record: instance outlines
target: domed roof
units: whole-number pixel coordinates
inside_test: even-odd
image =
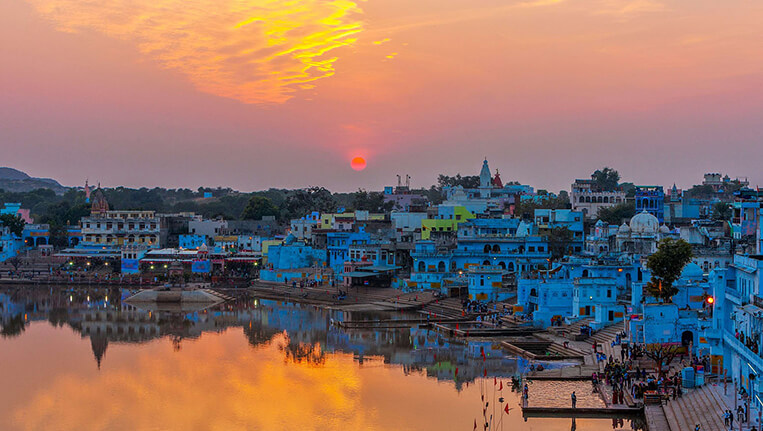
[[[642,212],[633,216],[630,221],[630,228],[633,233],[646,234],[653,233],[657,233],[660,227],[658,218],[653,215],[643,210]]]
[[[606,223],[603,221],[599,219],[596,223],[595,226],[598,227],[602,227],[606,226]]]
[[[623,223],[618,229],[618,234],[630,234],[631,230],[631,228],[625,223]]]
[[[703,277],[704,274],[700,266],[693,262],[688,263],[682,271],[681,276],[683,278],[692,278]]]
[[[670,228],[663,224],[660,228],[660,232],[664,234],[668,234],[672,232],[671,231]]]
[[[199,247],[199,251],[202,252],[208,252],[208,246],[204,243]]]

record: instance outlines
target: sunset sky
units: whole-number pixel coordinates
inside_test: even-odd
[[[484,156],[503,178],[557,191],[605,164],[619,170],[626,181],[684,187],[699,183],[704,172],[721,172],[749,178],[752,185],[763,185],[763,1],[755,0],[325,0],[3,0],[0,5],[0,163],[34,175],[55,178],[67,185],[80,185],[86,179],[106,185],[186,187],[227,186],[247,191],[273,187],[325,186],[333,190],[379,189],[396,181],[395,174],[411,174],[413,186],[429,186],[439,173],[477,175]],[[367,168],[356,172],[349,162],[359,156],[366,158]]]

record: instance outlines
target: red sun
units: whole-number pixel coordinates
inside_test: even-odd
[[[366,165],[366,160],[362,157],[356,157],[351,160],[351,166],[353,170],[357,171],[361,171],[365,169],[367,164]]]

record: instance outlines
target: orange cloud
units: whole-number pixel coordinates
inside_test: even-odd
[[[357,3],[349,0],[262,0],[258,1],[234,0],[223,2],[212,0],[185,1],[181,0],[28,0],[41,15],[53,22],[59,30],[69,32],[93,30],[114,38],[134,43],[140,51],[166,68],[181,71],[201,91],[250,103],[284,103],[301,89],[309,89],[312,82],[335,74],[334,64],[337,60],[337,48],[354,44],[364,27],[358,16],[362,13]]]

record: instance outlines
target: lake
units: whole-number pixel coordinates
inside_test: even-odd
[[[476,429],[515,430],[608,430],[621,425],[610,419],[599,419],[522,418],[518,392],[512,392],[510,380],[529,366],[526,360],[510,357],[488,342],[463,342],[426,329],[342,330],[331,321],[379,317],[406,318],[403,314],[329,311],[315,306],[244,297],[210,309],[169,311],[137,309],[120,302],[127,292],[104,289],[70,291],[45,288],[0,290],[2,325],[0,349],[0,430],[472,430]],[[579,407],[604,405],[586,382],[533,382],[529,384],[531,405],[568,406],[570,391],[577,390]]]

